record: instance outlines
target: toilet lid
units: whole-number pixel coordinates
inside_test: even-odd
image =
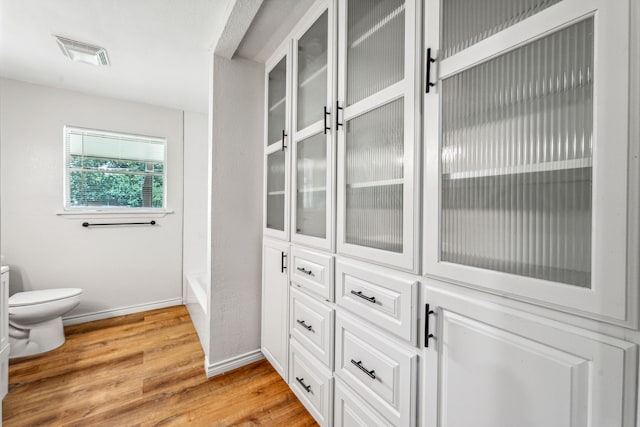
[[[59,288],[57,289],[51,289],[23,292],[19,292],[11,296],[8,301],[9,307],[27,306],[69,298],[82,294],[82,289],[78,288]]]

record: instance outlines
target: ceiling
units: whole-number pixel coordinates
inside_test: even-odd
[[[221,33],[234,0],[0,0],[0,76],[59,88],[196,112],[207,112],[209,79],[208,73],[210,52]],[[107,48],[111,67],[98,67],[72,61],[62,55],[52,34]]]

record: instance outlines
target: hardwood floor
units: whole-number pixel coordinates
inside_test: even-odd
[[[61,347],[43,355],[11,361],[9,373],[9,393],[3,401],[3,426],[182,426],[186,425],[201,426],[258,425],[279,426],[312,426],[317,424],[267,361],[261,361],[210,379],[206,378],[203,365],[204,356],[187,310],[184,305],[66,327],[67,342]]]

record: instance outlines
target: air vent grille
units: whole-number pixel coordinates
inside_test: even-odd
[[[63,54],[67,57],[74,61],[99,66],[109,66],[110,64],[109,58],[106,49],[102,47],[93,45],[78,41],[59,36],[54,36]]]

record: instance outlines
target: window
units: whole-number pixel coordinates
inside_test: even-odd
[[[165,175],[166,139],[108,132],[70,127],[66,126],[64,130],[65,138],[65,209],[86,208],[96,209],[165,208]]]

